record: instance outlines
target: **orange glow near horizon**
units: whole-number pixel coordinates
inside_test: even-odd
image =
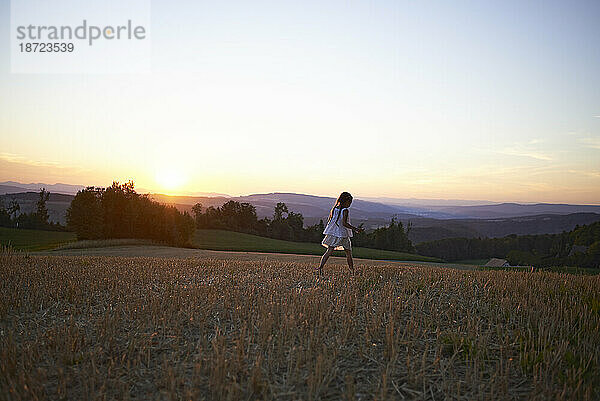
[[[281,172],[288,166],[278,163],[278,169],[260,170],[257,163],[231,167],[229,163],[202,166],[197,160],[162,160],[156,164],[157,158],[150,158],[147,163],[134,164],[131,157],[127,163],[104,166],[96,164],[91,168],[79,168],[56,162],[37,162],[14,158],[8,159],[0,154],[0,182],[13,181],[24,183],[64,184],[109,187],[113,181],[124,182],[132,180],[138,193],[163,193],[169,195],[201,195],[210,193],[225,194],[232,196],[277,192],[286,192],[335,197],[342,191],[350,191],[356,198],[375,197],[431,199],[449,199],[528,203],[532,202],[586,204],[600,204],[600,186],[592,184],[600,178],[578,171],[543,171],[528,172],[521,169],[494,169],[488,164],[461,171],[455,170],[453,176],[442,171],[424,172],[396,172],[383,176],[373,177],[360,170],[360,165],[348,165],[343,171],[332,171],[327,176],[296,171]]]
[[[155,175],[155,179],[156,183],[160,189],[169,193],[170,194],[176,194],[181,192],[185,192],[182,186],[187,182],[186,176],[184,172],[174,167],[163,167],[158,169]]]

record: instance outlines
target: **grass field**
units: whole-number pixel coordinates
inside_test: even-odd
[[[560,273],[565,273],[573,275],[600,275],[600,269],[565,266],[557,266],[555,267],[550,267],[538,268],[537,271],[542,271]],[[527,272],[531,271],[531,267],[494,267],[478,266],[477,269],[479,270],[498,271],[502,270],[507,271],[516,271]]]
[[[231,253],[204,252],[212,256],[201,259],[35,256],[6,252],[0,255],[0,399],[167,399],[287,399],[412,399],[417,400],[472,399],[598,399],[600,395],[600,278],[541,272],[465,271],[405,264],[361,261],[353,278],[340,258],[326,266],[326,279],[315,281],[313,256],[261,255],[251,254],[252,260],[231,258]]]
[[[325,248],[317,243],[292,242],[257,236],[243,233],[221,230],[197,230],[194,239],[194,245],[201,249],[236,251],[245,251],[266,252],[320,255],[324,253]],[[397,252],[356,247],[353,247],[353,254],[356,258],[411,261],[440,262],[439,259],[412,254]],[[343,251],[336,251],[335,255],[344,255]]]
[[[31,251],[39,251],[52,249],[69,242],[75,241],[76,237],[74,233],[68,232],[47,231],[39,230],[32,230],[8,228],[0,227],[0,245],[9,245],[17,249]]]

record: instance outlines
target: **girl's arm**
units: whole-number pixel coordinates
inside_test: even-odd
[[[343,226],[347,228],[349,228],[355,231],[361,231],[363,230],[359,228],[351,225],[348,221],[349,211],[346,209],[344,209],[343,212]]]

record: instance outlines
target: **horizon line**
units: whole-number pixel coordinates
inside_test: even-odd
[[[579,203],[536,201],[521,201],[509,200],[497,201],[476,199],[452,198],[421,198],[413,197],[405,198],[386,196],[358,196],[354,199],[365,201],[383,203],[382,200],[411,201],[443,201],[450,202],[454,201],[461,202],[480,202],[483,204],[463,205],[434,205],[437,206],[486,206],[504,204],[533,205],[560,205],[583,206],[600,206],[600,203]],[[220,197],[231,198],[238,198],[259,195],[282,194],[308,196],[335,199],[335,196],[300,192],[278,191],[264,192],[260,192],[245,194],[233,195],[209,191],[199,191],[195,192],[189,191],[177,194],[173,193],[157,192],[143,187],[135,188],[136,193],[152,195],[159,195],[173,197],[195,197],[216,198]],[[0,182],[0,185],[6,185],[10,183],[14,183],[22,185],[32,185],[41,184],[51,186],[62,185],[85,188],[89,187],[104,188],[109,186],[84,185],[80,184],[71,184],[63,182],[57,182],[53,184],[40,182],[23,183],[18,181],[10,180]],[[51,193],[67,195],[74,195],[74,193],[64,192],[55,192],[47,191]],[[23,188],[27,192],[37,192],[35,189]],[[14,193],[1,194],[3,195],[10,195]],[[423,206],[435,206],[425,204]],[[114,180],[113,182],[123,182]]]

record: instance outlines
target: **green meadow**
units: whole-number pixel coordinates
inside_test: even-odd
[[[232,251],[244,251],[265,252],[319,255],[323,253],[325,248],[317,243],[294,242],[262,237],[254,235],[236,232],[221,230],[197,230],[194,237],[194,245],[201,249]],[[355,247],[353,250],[353,256],[358,258],[371,259],[395,260],[412,261],[435,262],[440,262],[439,259],[406,253],[366,248]],[[345,255],[342,251],[336,251],[334,255],[339,256]]]
[[[0,244],[4,246],[10,246],[18,250],[35,251],[51,250],[52,249],[70,242],[76,241],[76,235],[71,232],[65,232],[23,229],[5,228],[0,226]]]
[[[269,238],[243,233],[221,230],[197,230],[194,235],[193,247],[200,249],[223,251],[234,251],[280,253],[312,255],[321,255],[324,251],[324,247],[317,243],[310,243],[286,241]],[[50,231],[14,229],[10,228],[0,228],[0,244],[24,251],[44,251],[67,245],[71,247],[81,248],[76,241],[75,233]],[[390,251],[356,247],[353,251],[353,255],[358,258],[371,259],[431,262],[439,262],[439,259],[412,254]],[[81,243],[85,247],[99,247],[117,245],[122,243],[111,240],[103,241],[90,241],[89,245]],[[341,251],[336,251],[334,255],[341,256],[345,254]]]

